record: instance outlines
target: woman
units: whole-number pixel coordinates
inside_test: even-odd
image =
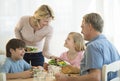
[[[32,46],[37,48],[38,52],[34,53],[27,53],[24,55],[24,59],[29,63],[31,63],[32,66],[43,66],[44,61],[44,57],[48,58],[48,59],[53,57],[55,56],[52,56],[49,52],[49,44],[53,33],[53,29],[49,24],[52,19],[54,19],[53,12],[51,8],[47,5],[41,5],[35,12],[33,16],[23,16],[20,20],[15,28],[15,34],[16,38],[21,39],[25,42],[27,46]]]

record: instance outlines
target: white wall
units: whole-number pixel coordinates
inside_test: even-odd
[[[14,29],[16,24],[20,18],[21,16],[26,15],[33,15],[34,11],[42,4],[47,4],[51,6],[54,11],[55,15],[55,20],[51,22],[52,27],[53,25],[54,30],[54,34],[53,38],[51,42],[51,52],[56,55],[59,56],[62,52],[66,50],[63,45],[66,38],[69,32],[74,31],[80,32],[81,29],[80,28],[82,17],[84,15],[89,12],[97,12],[101,14],[104,18],[109,16],[105,15],[104,7],[106,4],[107,3],[103,0],[0,0],[0,36],[0,49],[5,51],[5,46],[7,41],[12,38],[14,37]],[[118,44],[117,37],[119,34],[118,32],[117,34],[111,35],[107,33],[110,28],[111,30],[109,31],[112,31],[113,28],[112,27],[108,25],[106,25],[110,27],[106,27],[105,30],[105,34],[108,35],[108,39],[109,37],[111,41],[113,40],[114,36],[115,35],[116,38],[115,38],[113,43],[117,46],[116,47],[120,48],[117,44]],[[119,32],[120,31],[116,30],[114,31]],[[107,14],[110,12],[108,11],[106,12],[109,12],[105,14]],[[107,1],[111,2],[109,0]],[[107,10],[109,9],[108,7]],[[107,23],[109,23],[108,21]]]
[[[74,1],[72,0],[62,0],[64,1],[58,0],[25,0],[1,0],[0,3],[0,9],[2,12],[0,14],[0,38],[1,36],[0,43],[0,49],[5,50],[5,45],[8,40],[14,37],[14,28],[20,17],[24,15],[33,15],[34,11],[42,4],[47,4],[51,6],[54,11],[55,16],[55,20],[51,23],[54,28],[54,35],[51,44],[51,51],[54,54],[58,55],[65,50],[66,50],[63,46],[65,40],[67,36],[70,31],[76,31],[80,32],[80,27],[82,16],[85,12],[90,11],[89,8],[91,2],[88,0],[81,0],[81,2],[79,2],[79,0]],[[80,5],[82,6],[79,6]]]

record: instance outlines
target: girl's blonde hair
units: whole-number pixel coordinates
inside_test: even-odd
[[[83,37],[80,33],[74,32],[70,32],[69,35],[71,35],[73,38],[75,46],[75,50],[78,51],[84,51],[85,49],[85,42]]]

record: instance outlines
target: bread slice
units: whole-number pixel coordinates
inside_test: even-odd
[[[80,69],[76,67],[69,65],[62,67],[61,71],[65,74],[76,74],[80,73]]]

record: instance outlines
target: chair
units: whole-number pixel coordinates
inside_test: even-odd
[[[111,80],[109,81],[120,81],[120,61],[116,61],[107,65],[104,65],[102,69],[102,81],[107,81],[107,76],[108,72],[116,72],[117,70],[118,74],[118,77],[114,78]]]

